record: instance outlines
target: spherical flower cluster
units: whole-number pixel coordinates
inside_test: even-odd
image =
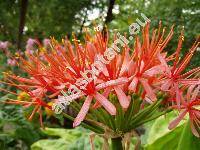
[[[157,96],[158,92],[166,93],[167,97],[163,101],[164,108],[168,108],[178,110],[179,115],[175,120],[170,123],[169,128],[171,129],[177,126],[179,122],[183,119],[186,114],[189,114],[191,127],[194,135],[199,136],[198,132],[200,125],[200,98],[199,94],[200,84],[200,80],[199,75],[200,71],[200,67],[195,68],[187,72],[185,70],[198,46],[199,42],[195,42],[185,57],[180,58],[181,47],[183,40],[183,31],[180,35],[177,48],[173,54],[168,55],[165,48],[173,35],[173,26],[167,36],[164,36],[165,32],[160,25],[158,29],[154,30],[150,36],[149,23],[144,27],[142,34],[142,40],[136,35],[133,48],[126,45],[120,48],[121,52],[114,51],[108,55],[113,59],[108,60],[108,57],[104,57],[105,53],[109,46],[108,40],[108,34],[105,38],[100,31],[96,31],[96,34],[92,36],[86,32],[84,43],[80,43],[75,38],[73,45],[69,40],[65,39],[60,43],[51,39],[51,49],[44,54],[45,59],[41,60],[37,55],[29,55],[29,62],[21,58],[22,67],[31,77],[25,78],[14,75],[7,74],[8,84],[12,84],[30,95],[31,101],[10,100],[7,102],[21,104],[25,106],[36,106],[30,117],[31,118],[35,112],[39,112],[42,120],[42,107],[53,108],[47,104],[46,97],[50,98],[55,104],[59,99],[64,97],[61,92],[67,92],[71,85],[75,85],[82,92],[78,96],[76,92],[71,91],[71,100],[83,104],[74,121],[74,127],[79,125],[85,118],[90,109],[104,108],[109,114],[114,116],[117,112],[116,105],[110,98],[110,95],[115,95],[124,112],[130,107],[132,101],[131,96],[135,93],[140,93],[141,97],[141,102],[145,105],[150,105],[157,101]],[[100,61],[100,66],[95,67],[96,70],[101,69],[95,77],[82,88],[83,84],[76,84],[77,81],[83,77],[82,73],[87,70],[92,70],[93,65],[96,61]],[[87,78],[92,78],[91,73]],[[99,56],[103,57],[101,60]]]

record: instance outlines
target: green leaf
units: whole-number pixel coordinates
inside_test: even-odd
[[[190,122],[188,121],[185,125],[184,129],[183,130],[180,138],[178,144],[177,150],[181,150],[186,149],[191,150],[189,149],[194,150],[199,150],[200,148],[200,138],[198,138],[192,134],[190,126]]]
[[[169,113],[164,116],[159,117],[158,119],[154,120],[152,125],[151,126],[148,137],[147,142],[148,144],[152,144],[154,142],[158,139],[162,137],[163,136],[164,136],[170,132],[172,131],[168,129],[169,122],[175,118],[173,117],[177,117],[176,116],[174,112],[171,112]],[[181,122],[182,125],[185,122]]]
[[[38,133],[39,132],[37,132],[33,130],[28,129],[30,128],[20,127],[16,129],[15,135],[17,139],[20,139],[26,142],[27,145],[30,145],[40,139],[40,137]]]
[[[156,112],[158,109],[160,105],[161,101],[157,101],[155,102],[149,106],[145,108],[139,112],[135,115],[134,116],[131,121],[132,128],[135,128],[141,125],[141,122],[143,122],[143,120],[148,118],[152,116],[153,116],[154,112]]]
[[[180,137],[180,135],[183,129],[183,125],[178,127],[177,128],[161,137],[162,138],[158,138],[155,142],[150,145],[147,145],[145,148],[145,150],[176,150],[178,141]]]
[[[43,130],[44,133],[55,138],[57,137],[57,139],[47,139],[38,141],[31,146],[31,150],[69,150],[73,150],[77,149],[82,150],[90,149],[89,137],[90,133],[89,131],[82,128],[71,129],[67,129],[53,128],[45,128],[45,130]],[[94,144],[96,149],[101,149],[102,145],[102,139],[101,139],[97,136],[96,135],[94,142]]]
[[[35,143],[31,146],[31,150],[56,150],[54,149],[59,150],[67,150],[70,143],[61,138],[59,139],[53,139],[49,140],[45,139],[46,140],[40,140]]]
[[[126,122],[128,122],[126,125],[128,128],[129,124],[129,123],[132,117],[134,117],[135,114],[137,114],[140,108],[141,101],[140,97],[135,94],[133,94],[131,98],[131,101],[129,106],[128,109],[125,114],[125,118],[127,118]]]
[[[168,126],[169,118],[172,118],[173,114],[166,119],[167,121],[165,121],[161,118],[157,119],[155,123],[156,124],[153,124],[152,128],[148,135],[149,137],[147,140],[147,144],[144,149],[147,150],[198,150],[200,146],[200,139],[199,139],[193,135],[190,128],[189,121],[187,123],[183,123],[179,126],[173,130],[168,130],[167,127]]]
[[[81,136],[81,132],[79,130],[67,129],[69,130],[57,128],[45,128],[45,130],[43,130],[44,133],[51,136],[57,136],[62,138],[68,141],[72,141],[76,139]]]

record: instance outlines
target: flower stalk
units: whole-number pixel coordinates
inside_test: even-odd
[[[120,137],[116,138],[112,138],[111,141],[112,145],[111,143],[112,146],[112,150],[123,150],[122,139],[123,138]]]

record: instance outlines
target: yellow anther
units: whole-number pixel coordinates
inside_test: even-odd
[[[71,40],[74,41],[80,42],[80,40],[74,39]]]
[[[65,43],[65,39],[63,39],[61,40],[64,45]]]
[[[28,93],[24,92],[21,92],[17,97],[18,100],[23,101],[30,101],[30,97]]]
[[[46,107],[45,106],[45,111],[47,115],[47,116],[51,116],[55,113],[53,111]],[[48,102],[47,105],[52,106],[53,104],[53,102]]]
[[[181,36],[182,41],[184,41],[184,36]]]

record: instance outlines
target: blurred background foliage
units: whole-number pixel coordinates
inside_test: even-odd
[[[175,24],[175,35],[179,34],[182,27],[184,26],[185,30],[185,47],[189,48],[199,34],[200,30],[199,18],[200,14],[200,1],[198,0],[149,0],[80,0],[76,1],[72,0],[42,0],[44,1],[37,0],[0,0],[0,40],[3,41],[7,40],[15,44],[17,43],[19,31],[20,14],[20,10],[23,2],[27,1],[27,8],[23,33],[24,40],[21,42],[25,42],[29,37],[41,39],[53,36],[57,38],[61,38],[67,35],[70,36],[73,31],[77,34],[83,31],[83,27],[91,26],[95,21],[97,25],[106,23],[109,27],[110,31],[116,29],[121,32],[128,31],[128,26],[136,20],[136,18],[140,18],[140,13],[144,13],[151,21],[151,26],[155,28],[160,20],[162,21],[163,25],[169,28],[171,25]],[[177,36],[172,41],[172,45],[176,46]],[[110,6],[112,9],[112,13],[107,13]]]
[[[162,21],[163,26],[167,26],[168,31],[173,24],[175,25],[173,38],[166,49],[171,53],[176,49],[177,45],[178,37],[183,26],[185,30],[185,39],[183,44],[182,53],[183,55],[190,48],[200,33],[200,1],[198,0],[41,0],[0,0],[0,41],[8,41],[10,44],[10,52],[13,54],[19,50],[25,51],[26,41],[30,38],[37,39],[41,41],[46,38],[54,37],[60,40],[66,36],[72,38],[71,34],[74,32],[80,40],[85,27],[93,30],[94,25],[107,25],[112,39],[113,32],[117,30],[121,33],[128,33],[128,26],[142,16],[139,14],[144,13],[151,21],[151,27],[152,29],[157,27],[160,20]],[[38,125],[36,125],[35,121],[29,122],[26,121],[26,115],[21,107],[8,105],[0,103],[0,149],[12,150],[19,149],[27,149],[40,150],[48,145],[56,146],[54,147],[59,150],[63,147],[58,146],[64,143],[67,145],[71,144],[69,149],[82,149],[76,147],[77,143],[76,141],[79,141],[80,145],[86,145],[86,149],[89,149],[88,131],[83,131],[83,129],[76,129],[73,134],[72,131],[63,131],[63,133],[67,132],[64,136],[59,134],[61,131],[48,129],[46,132],[40,130]],[[169,146],[169,143],[159,143],[160,141],[158,137],[154,138],[149,138],[158,131],[155,130],[156,124],[151,123],[145,127],[150,131],[145,133],[143,140],[146,149],[155,149],[155,145],[160,145],[159,150],[164,148],[162,146]],[[70,128],[70,123],[66,122],[63,118],[57,117],[53,117],[47,113],[47,117],[44,113],[45,122],[48,127],[66,128]],[[158,136],[167,139],[166,142],[179,139],[182,129],[186,130],[187,128],[180,127],[173,132],[166,131],[167,126],[163,123],[161,118],[161,124],[157,123],[157,124],[165,126]],[[21,73],[16,66],[10,66],[7,62],[4,51],[0,49],[0,79],[4,78],[2,72],[10,70],[16,72]],[[189,67],[200,66],[200,51],[197,51]],[[9,95],[1,91],[0,93],[1,101],[5,100]],[[100,139],[99,139],[95,145],[98,149],[102,142]],[[4,87],[0,82],[0,88]],[[44,141],[37,141],[40,139],[46,140]],[[184,142],[184,138],[179,141]],[[177,145],[170,145],[175,147],[177,148]],[[69,143],[68,139],[73,140]],[[58,145],[54,145],[56,141]],[[185,142],[190,145],[192,143]],[[178,146],[180,150],[182,148]]]

